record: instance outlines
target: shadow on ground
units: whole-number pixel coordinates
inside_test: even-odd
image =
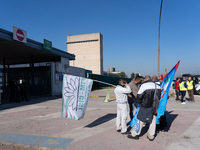
[[[190,102],[190,99],[188,98],[185,99]]]
[[[164,130],[167,132],[169,131],[171,126],[173,122],[176,118],[178,115],[179,114],[170,114],[174,111],[168,111],[170,112],[166,111],[166,116],[167,124],[167,128],[166,126]]]
[[[166,119],[167,125],[164,129],[165,132],[168,132],[169,131],[171,126],[173,122],[176,118],[178,115],[179,114],[170,114],[174,111],[168,111],[170,112],[166,111]],[[142,128],[142,130],[140,136],[142,136],[148,131],[149,127],[149,126],[147,123],[146,126]],[[130,131],[131,129],[130,125],[127,130]],[[129,122],[128,122],[127,125],[131,123]]]
[[[56,96],[39,96],[35,97],[28,97],[28,100],[30,101],[21,101],[20,103],[16,102],[12,102],[4,104],[1,104],[0,107],[0,111],[13,108],[24,106],[35,104],[40,103],[51,100],[56,100],[60,98],[58,95],[58,97]]]
[[[90,125],[84,126],[90,128],[91,128],[99,125],[111,120],[115,118],[116,118],[117,115],[115,114],[108,114],[106,115],[101,117],[89,124]]]

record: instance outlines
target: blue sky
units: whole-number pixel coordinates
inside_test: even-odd
[[[65,51],[67,48],[66,43],[67,39],[67,35],[75,35],[100,32],[103,36],[103,60],[104,70],[107,71],[110,66],[115,67],[117,71],[124,71],[129,77],[132,72],[137,73],[138,71],[144,76],[148,74],[151,75],[157,75],[158,51],[158,28],[160,5],[160,0],[36,0],[32,1],[22,0],[0,0],[0,19],[1,17],[0,27],[9,31],[13,31],[13,25],[26,31],[27,31],[27,37],[40,42],[43,42],[43,38],[52,41],[54,47],[58,48]],[[162,17],[161,21],[160,58],[160,71],[164,74],[165,67],[169,71],[180,59],[181,62],[177,72],[177,76],[184,73],[200,74],[199,66],[200,52],[200,0],[163,0]]]

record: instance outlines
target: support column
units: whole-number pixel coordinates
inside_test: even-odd
[[[5,94],[6,84],[6,71],[5,62],[5,58],[3,58],[3,78],[4,76],[3,81],[3,89],[4,89],[3,93]]]
[[[34,97],[35,93],[35,89],[34,76],[34,56],[30,57],[32,58],[31,66],[32,70],[32,94]]]

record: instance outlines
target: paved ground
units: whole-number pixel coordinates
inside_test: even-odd
[[[116,105],[115,98],[110,98],[111,102],[107,103],[103,103],[104,97],[90,97],[84,119],[77,121],[60,117],[61,113],[61,107],[62,99],[54,97],[43,97],[30,100],[29,102],[15,103],[0,105],[0,149],[11,150],[35,150],[37,149],[46,150],[50,149],[55,150],[59,150],[63,149],[68,150],[103,150],[101,149],[108,150],[112,149],[119,150],[127,149],[146,150],[175,150],[179,149],[184,150],[197,150],[200,146],[200,131],[199,133],[200,125],[200,96],[195,95],[196,103],[191,103],[186,101],[187,105],[182,105],[179,103],[175,102],[174,97],[170,98],[167,107],[167,117],[168,125],[164,133],[159,133],[153,142],[148,141],[146,137],[146,127],[142,131],[142,135],[138,141],[128,139],[126,136],[116,132],[115,122],[116,112]],[[91,95],[96,95],[98,92],[105,95],[107,92],[106,88],[105,90],[91,92]],[[112,88],[111,92],[113,92]]]

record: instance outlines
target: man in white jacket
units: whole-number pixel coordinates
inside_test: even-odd
[[[128,114],[127,103],[127,94],[131,93],[131,91],[130,87],[127,83],[127,82],[122,79],[119,80],[119,85],[115,88],[114,92],[116,96],[117,108],[117,116],[116,120],[117,132],[120,132],[121,130],[121,134],[130,134],[130,132],[127,132],[127,127],[126,123]]]

